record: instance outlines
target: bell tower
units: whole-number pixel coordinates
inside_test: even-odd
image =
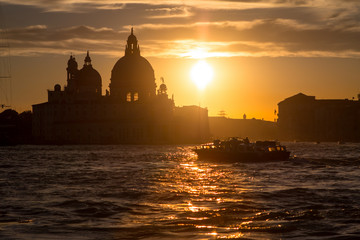
[[[76,61],[74,56],[71,54],[69,59],[68,62],[68,66],[66,70],[67,70],[67,90],[72,91],[75,89],[76,81],[76,76],[78,72],[78,65]]]

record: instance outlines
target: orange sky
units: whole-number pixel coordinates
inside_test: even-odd
[[[2,18],[6,20],[6,36],[2,31],[0,36],[7,39],[11,47],[12,98],[11,105],[18,111],[31,109],[31,105],[47,101],[47,89],[53,88],[55,83],[66,84],[66,63],[72,52],[81,66],[87,50],[90,50],[93,66],[102,75],[104,91],[108,88],[111,70],[116,61],[124,55],[124,47],[132,25],[139,42],[142,56],[146,57],[153,66],[158,86],[160,82],[160,77],[164,77],[170,94],[174,94],[176,105],[200,105],[209,109],[209,115],[216,116],[220,110],[224,110],[231,118],[242,118],[244,113],[250,118],[274,120],[274,111],[281,100],[299,92],[322,98],[354,98],[360,90],[360,5],[359,1],[319,0],[298,0],[194,1],[124,1],[120,4],[110,0],[94,1],[86,0],[40,1],[0,0],[2,8]],[[214,77],[211,83],[201,92],[190,78],[190,70],[197,60],[199,50],[214,70]]]

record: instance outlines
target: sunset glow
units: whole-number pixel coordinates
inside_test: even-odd
[[[357,39],[360,39],[359,1],[318,0],[310,1],[279,1],[273,0],[251,1],[217,1],[213,0],[175,1],[115,1],[111,0],[97,1],[84,0],[80,3],[73,1],[40,1],[0,0],[7,40],[10,44],[13,98],[13,107],[20,111],[31,109],[31,104],[45,101],[47,94],[42,89],[52,89],[54,84],[66,81],[66,61],[72,52],[81,67],[87,49],[91,52],[94,66],[102,76],[102,95],[106,92],[110,83],[111,68],[123,53],[126,40],[132,26],[139,41],[141,53],[152,65],[159,86],[161,77],[165,77],[169,95],[174,94],[177,106],[191,105],[198,101],[199,95],[198,90],[202,89],[201,102],[209,109],[209,116],[216,116],[219,111],[224,110],[229,118],[241,118],[245,113],[248,117],[273,121],[277,103],[290,96],[301,92],[321,98],[338,99],[351,99],[358,95],[360,70],[359,66],[360,50]],[[198,60],[207,62],[198,65]]]
[[[197,85],[198,89],[202,90],[205,89],[208,84],[212,81],[214,73],[212,67],[204,60],[199,60],[193,67],[191,70],[191,77],[194,83]]]
[[[360,0],[58,0],[0,0],[0,181],[1,185],[0,218],[0,239],[188,239],[360,239],[360,160]]]

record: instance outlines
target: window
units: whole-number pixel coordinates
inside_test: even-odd
[[[127,102],[131,102],[131,93],[129,93],[131,92],[127,93],[126,100]]]
[[[134,101],[138,101],[138,93],[136,93],[138,92],[134,93]]]

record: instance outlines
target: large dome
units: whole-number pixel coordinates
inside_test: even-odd
[[[143,57],[139,55],[126,55],[118,60],[114,66],[111,73],[111,83],[113,87],[121,87],[138,88],[138,87],[142,88],[146,86],[152,87],[155,82],[154,71],[150,63]]]
[[[135,35],[133,35],[133,29],[131,29],[131,33],[127,40],[127,44],[125,50],[125,56],[119,59],[115,64],[113,68],[111,73],[110,94],[115,97],[122,99],[122,101],[142,101],[147,99],[155,95],[156,84],[155,83],[154,71],[151,65],[145,58],[140,55],[140,50],[137,39]]]

